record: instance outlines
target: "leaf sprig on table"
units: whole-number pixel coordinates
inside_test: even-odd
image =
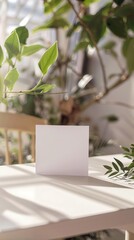
[[[114,158],[114,162],[113,160],[112,165],[103,165],[106,170],[105,175],[108,175],[108,177],[120,177],[118,176],[128,179],[134,179],[134,144],[131,144],[129,148],[127,147],[122,147],[123,151],[124,151],[123,156],[124,157],[129,159],[130,161],[131,162],[127,164],[127,165],[123,163],[123,162],[116,158]]]

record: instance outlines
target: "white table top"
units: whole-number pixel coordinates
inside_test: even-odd
[[[120,228],[124,225],[134,224],[134,189],[93,178],[95,177],[95,169],[97,162],[97,157],[95,162],[93,158],[89,158],[89,175],[93,177],[49,177],[37,175],[35,173],[35,168],[33,164],[23,165],[1,166],[0,169],[0,240],[10,240],[15,239],[24,240],[32,240],[37,239],[44,240],[53,239],[95,231],[110,228]],[[110,159],[109,155],[106,159]]]

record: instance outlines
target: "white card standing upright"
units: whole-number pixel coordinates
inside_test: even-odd
[[[65,126],[37,125],[36,128],[36,170],[37,174],[50,175],[65,175],[84,176],[88,176],[88,160],[89,138],[89,126]]]

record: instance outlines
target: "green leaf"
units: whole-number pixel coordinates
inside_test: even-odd
[[[45,22],[46,23],[38,27],[33,30],[35,32],[40,30],[44,30],[50,28],[64,28],[69,26],[69,22],[64,18],[59,17],[56,17],[52,18],[49,20]]]
[[[124,42],[123,46],[122,51],[126,59],[127,64],[128,68],[128,69],[130,73],[134,71],[134,62],[133,58],[134,48],[134,38],[129,38]]]
[[[100,0],[84,0],[83,3],[84,5],[88,6],[92,3],[99,1]]]
[[[108,176],[111,177],[117,175],[119,173],[116,171],[114,172],[113,172]]]
[[[21,26],[17,28],[16,27],[16,31],[18,35],[20,43],[22,44],[26,44],[27,38],[29,37],[29,33],[28,30],[25,26]]]
[[[104,165],[102,166],[108,170],[112,170],[112,167],[107,165]]]
[[[55,15],[60,16],[63,14],[64,14],[69,11],[71,7],[69,3],[67,3],[61,6],[61,7],[56,10],[58,11],[55,11]]]
[[[19,38],[16,32],[17,31],[13,31],[8,37],[6,40],[4,45],[8,53],[9,59],[11,59],[13,57],[18,55],[20,51],[20,45]]]
[[[2,103],[6,105],[8,104],[7,99],[5,98],[0,98],[0,103]]]
[[[116,158],[114,158],[117,163],[122,171],[124,171],[124,166],[122,162]]]
[[[104,44],[102,48],[105,50],[109,50],[113,49],[116,45],[116,42],[114,41],[109,41],[105,44]]]
[[[118,117],[113,114],[109,115],[103,118],[108,119],[106,120],[110,122],[114,122],[118,121]]]
[[[67,32],[66,36],[69,37],[73,34],[76,29],[77,31],[77,28],[81,25],[78,23],[73,24],[75,25],[70,26],[70,27]]]
[[[94,38],[94,39],[96,42],[97,43],[103,36],[105,32],[106,28],[106,26],[103,15],[100,13],[98,13],[94,15],[88,15],[82,19],[85,21],[85,22],[89,27],[93,34]],[[92,39],[89,40],[92,42]]]
[[[108,17],[110,12],[112,8],[112,4],[114,3],[111,2],[109,2],[103,6],[98,12],[99,13],[103,14],[102,15],[102,16],[107,17]]]
[[[125,158],[132,159],[132,157],[128,155],[124,155]]]
[[[55,88],[55,85],[53,84],[43,84],[36,89],[36,90],[40,90],[41,93],[45,93],[50,91]]]
[[[27,46],[27,45],[23,47],[22,54],[22,55],[27,56],[29,56],[37,52],[43,48],[45,48],[43,46],[38,44],[33,44],[35,45],[31,45]]]
[[[124,1],[125,0],[114,0],[115,3],[120,6]]]
[[[128,165],[130,166],[127,166],[128,170],[131,170],[129,169],[134,168],[134,162],[133,162]]]
[[[56,60],[58,56],[58,51],[57,42],[55,42],[43,55],[40,60],[38,64],[41,71],[44,75],[45,75],[50,67]]]
[[[76,52],[83,49],[86,49],[89,44],[90,43],[86,41],[82,41],[80,42],[79,42],[76,46],[74,50],[74,52]]]
[[[130,43],[132,39],[133,38],[127,38],[124,42],[122,48],[122,52],[125,57],[127,56],[128,48]]]
[[[45,13],[49,13],[53,12],[54,8],[55,8],[63,1],[61,0],[54,0],[56,1],[52,0],[48,0],[50,1],[45,1],[44,4],[44,11]]]
[[[4,59],[4,55],[1,45],[0,48],[0,68],[2,64]]]
[[[134,70],[134,37],[129,43],[127,51],[127,55],[126,56],[128,68],[130,73],[132,73]]]
[[[130,152],[129,148],[122,146],[122,149],[127,152]]]
[[[126,21],[127,28],[133,31],[134,33],[134,14],[133,17],[127,17],[127,23]]]
[[[112,164],[116,171],[119,172],[119,168],[117,164],[114,162],[112,162]]]
[[[117,36],[121,38],[126,38],[127,36],[127,31],[126,26],[123,20],[123,18],[119,17],[109,17],[107,20],[107,25],[110,30]]]
[[[110,171],[109,169],[106,173],[105,171],[105,175],[111,173],[112,169]]]
[[[7,73],[7,74],[4,80],[4,82],[7,87],[11,92],[12,90],[14,86],[14,85],[18,79],[19,75],[19,74],[16,68],[15,68],[11,70]]]
[[[120,7],[116,8],[115,11],[116,16],[121,17],[126,17],[131,16],[132,18],[134,11],[134,4],[132,3],[127,3],[129,4],[125,4]]]

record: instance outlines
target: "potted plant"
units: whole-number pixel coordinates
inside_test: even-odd
[[[66,124],[75,124],[86,123],[91,121],[90,117],[81,117],[83,112],[95,103],[106,102],[106,96],[118,87],[122,85],[132,78],[134,69],[133,52],[134,41],[133,32],[134,31],[133,26],[134,19],[133,15],[134,7],[133,1],[115,0],[108,3],[104,3],[103,6],[98,9],[93,14],[91,11],[94,0],[75,1],[65,0],[67,1],[55,0],[44,1],[44,13],[49,18],[41,26],[37,26],[34,30],[35,31],[55,30],[59,48],[59,56],[56,62],[52,67],[50,72],[46,77],[45,81],[54,82],[61,90],[64,93],[60,99],[58,108],[56,104],[54,111],[53,105],[58,101],[53,100],[53,95],[49,96],[45,95],[35,97],[32,95],[28,95],[25,97],[31,100],[28,102],[32,104],[26,109],[26,105],[24,102],[24,108],[20,110],[29,112],[29,108],[32,114],[39,114],[35,111],[31,111],[31,109],[35,109],[36,102],[38,102],[43,116],[44,112],[43,109],[45,108],[44,103],[47,105],[47,114],[51,123]],[[94,85],[94,75],[89,73],[87,62],[93,58],[87,54],[89,49],[95,49],[102,72],[102,78],[97,79],[96,82],[101,82],[102,87],[101,91],[97,86]],[[107,69],[107,65],[104,64],[103,51],[108,54],[113,58],[119,68],[119,72],[112,68],[112,72],[108,76]],[[118,120],[118,116],[112,113],[103,118],[109,122],[114,122]],[[80,57],[82,52],[84,58],[82,70],[75,68],[77,61]],[[129,108],[129,103],[117,101],[114,103]],[[67,46],[65,52],[62,43],[63,35]],[[124,58],[125,62],[124,66],[122,66],[120,56]],[[107,41],[105,40],[109,34],[114,37]],[[117,41],[121,45],[120,49],[117,45]],[[85,82],[82,88],[81,82]],[[101,144],[96,145],[103,145],[101,140]],[[103,143],[105,145],[104,140]]]
[[[62,90],[68,89],[69,93],[69,96],[73,96],[74,100],[79,101],[80,105],[79,111],[82,111],[89,107],[96,102],[99,102],[114,89],[129,80],[133,73],[134,69],[133,53],[134,45],[134,33],[133,35],[134,27],[134,4],[132,0],[128,2],[124,0],[114,0],[103,4],[101,8],[97,9],[95,13],[91,13],[92,5],[97,0],[77,0],[73,1],[69,0],[64,1],[51,0],[47,1],[44,1],[44,14],[49,16],[47,21],[44,22],[41,26],[37,26],[33,31],[44,31],[47,29],[55,29],[56,34],[59,44],[59,57],[55,67],[58,69],[59,74],[54,72],[48,77],[52,80],[54,76],[60,83]],[[84,51],[86,57],[84,65],[88,62],[87,53],[89,48],[95,49],[101,69],[102,74],[103,88],[102,90],[96,89],[96,91],[90,88],[90,91],[81,93],[77,85],[79,80],[82,79],[87,70],[78,71],[75,67],[77,61],[73,60],[79,57],[78,53],[80,50]],[[107,68],[104,64],[104,60],[102,56],[102,50],[109,54],[116,62],[119,67],[119,72],[113,71],[108,77]],[[75,92],[72,86],[71,91],[71,82],[69,85],[69,79],[70,75],[74,77],[77,87]],[[66,37],[67,47],[65,53],[62,45],[62,41],[60,39],[63,33],[65,39]],[[120,55],[123,56],[126,63],[123,67],[121,64]],[[116,48],[117,43],[116,39],[122,44],[118,52]],[[103,42],[110,33],[110,40]],[[83,94],[85,97],[84,101],[80,101]],[[88,81],[90,82],[94,76]],[[101,82],[101,78],[97,80]],[[109,78],[111,82],[109,85]]]

